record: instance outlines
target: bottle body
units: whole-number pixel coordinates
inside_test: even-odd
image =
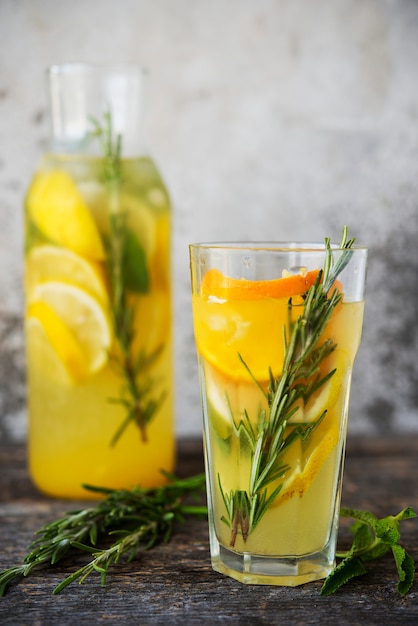
[[[161,469],[172,471],[174,464],[172,333],[170,275],[170,203],[168,193],[153,161],[149,157],[99,156],[51,153],[44,157],[27,192],[25,207],[25,321],[29,430],[28,444],[30,472],[37,487],[51,496],[75,498],[92,497],[81,485],[86,484],[115,488],[158,485],[166,481]]]

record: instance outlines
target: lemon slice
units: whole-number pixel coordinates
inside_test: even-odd
[[[47,281],[34,286],[31,297],[31,302],[43,302],[51,308],[71,332],[81,347],[83,353],[86,369],[89,374],[95,373],[103,367],[107,360],[112,340],[111,326],[108,313],[98,300],[80,287],[63,282],[55,281]]]
[[[291,498],[297,496],[302,497],[309,487],[326,461],[337,446],[339,439],[339,430],[337,422],[333,422],[324,432],[312,435],[313,439],[311,446],[309,446],[309,451],[303,451],[301,442],[292,443],[292,448],[287,455],[285,460],[290,466],[290,470],[286,476],[281,489],[277,497],[272,503],[272,507],[282,504]],[[304,459],[304,463],[303,467],[300,466],[300,459]]]
[[[227,439],[235,430],[235,435],[241,421],[245,423],[249,420],[256,432],[261,409],[267,410],[267,401],[265,397],[252,381],[248,382],[237,379],[232,380],[206,363],[204,367],[205,371],[205,391],[207,398],[209,420],[217,435],[222,439]]]
[[[96,225],[87,205],[72,178],[65,172],[57,170],[47,172],[38,173],[29,190],[27,198],[27,210],[32,220],[40,230],[48,239],[81,255],[92,259],[103,260],[105,256],[102,242]]]
[[[149,355],[159,348],[164,347],[170,337],[171,323],[171,312],[169,294],[161,290],[154,290],[148,294],[132,299],[131,305],[134,312],[134,327],[137,332],[135,333],[132,344],[132,351],[134,355],[138,355],[142,351]]]
[[[25,280],[28,297],[37,283],[53,280],[72,283],[84,289],[104,303],[108,303],[108,296],[104,270],[100,263],[88,260],[67,249],[50,245],[41,245],[31,249],[27,257],[25,269]]]
[[[208,400],[207,407],[209,421],[216,434],[222,439],[226,439],[230,437],[233,431],[233,424],[230,412],[228,394],[222,381],[216,380],[219,378],[207,365],[205,368],[205,392]]]
[[[79,190],[88,205],[96,223],[102,233],[109,234],[110,230],[110,225],[109,218],[111,214],[123,216],[126,220],[126,226],[135,236],[144,250],[145,255],[149,258],[155,253],[157,241],[156,237],[157,221],[157,216],[150,206],[142,201],[139,197],[125,192],[115,195],[111,204],[109,196],[104,187],[95,182],[89,181],[82,181],[79,185]]]
[[[30,362],[30,370],[54,380],[62,384],[76,384],[83,380],[86,374],[85,358],[82,350],[72,333],[51,308],[43,302],[39,301],[29,305],[27,312],[25,323],[28,361]]]
[[[127,217],[127,226],[137,238],[141,245],[147,258],[150,258],[154,253],[156,245],[156,217],[148,205],[144,203],[139,199],[127,194],[123,194],[121,198],[121,206],[123,211],[126,211]]]
[[[330,410],[338,400],[342,390],[351,371],[350,362],[348,356],[344,351],[339,350],[325,360],[321,367],[321,377],[334,370],[335,370],[333,375],[316,391],[305,405],[300,400],[298,409],[289,420],[288,424],[313,422],[320,418],[325,410]]]

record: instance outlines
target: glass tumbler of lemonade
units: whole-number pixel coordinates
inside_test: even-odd
[[[30,470],[35,484],[48,495],[72,498],[92,498],[82,484],[119,488],[137,485],[155,486],[165,481],[161,469],[172,471],[174,460],[172,344],[170,278],[170,203],[167,190],[143,140],[143,104],[146,73],[133,65],[110,65],[66,64],[48,69],[52,134],[50,151],[42,158],[27,193],[25,203],[25,324],[29,429],[28,440]]]
[[[194,331],[198,358],[203,412],[211,555],[213,568],[244,583],[294,586],[328,576],[334,565],[350,386],[353,363],[361,339],[367,250],[353,245],[344,228],[341,244],[333,246],[327,238],[323,245],[277,244],[199,244],[190,246]]]

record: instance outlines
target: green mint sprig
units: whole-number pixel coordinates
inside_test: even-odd
[[[395,516],[390,515],[380,519],[370,512],[356,509],[341,508],[339,517],[348,517],[356,520],[350,529],[354,536],[352,546],[348,551],[336,553],[338,558],[342,559],[326,579],[321,589],[321,595],[330,595],[350,580],[356,577],[368,573],[364,563],[379,558],[392,551],[399,577],[397,589],[402,596],[408,593],[414,582],[415,565],[413,559],[400,544],[400,522],[408,519],[415,518],[416,514],[411,507],[407,507]]]

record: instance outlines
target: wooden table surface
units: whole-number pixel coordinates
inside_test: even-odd
[[[295,588],[243,585],[213,571],[210,566],[207,524],[205,520],[190,519],[180,526],[170,543],[156,547],[131,563],[121,562],[109,572],[107,585],[101,588],[98,576],[92,576],[81,585],[74,583],[57,596],[51,596],[52,589],[64,578],[84,563],[82,554],[77,561],[65,561],[52,569],[35,570],[29,577],[11,588],[0,601],[0,624],[52,624],[57,625],[93,623],[151,625],[159,624],[188,626],[200,625],[290,625],[331,624],[339,626],[350,625],[418,625],[418,584],[416,580],[410,594],[401,598],[396,589],[397,574],[391,555],[369,564],[367,575],[352,581],[330,597],[319,596],[321,582],[314,582]],[[347,452],[342,505],[368,509],[380,516],[397,513],[408,505],[418,511],[418,436],[400,438],[349,438]],[[0,445],[0,570],[18,564],[25,554],[25,549],[40,526],[77,507],[80,503],[49,499],[38,493],[31,483],[27,472],[25,447],[20,445]],[[195,474],[203,469],[201,442],[181,440],[178,446],[178,474],[183,476]],[[402,543],[418,564],[418,518],[402,522]],[[349,538],[348,530],[342,528],[338,541],[342,548]]]

